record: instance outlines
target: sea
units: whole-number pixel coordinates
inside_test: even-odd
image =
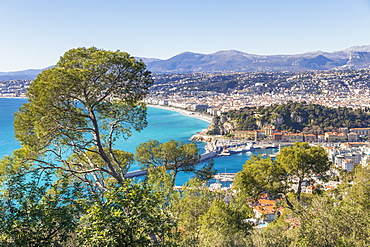
[[[126,140],[117,140],[115,147],[130,152],[135,152],[136,147],[141,143],[150,140],[157,140],[160,142],[170,141],[171,139],[184,142],[189,142],[193,134],[207,128],[210,123],[196,118],[185,116],[178,112],[155,108],[148,107],[147,116],[148,126],[140,132],[134,132],[132,136]],[[14,114],[27,100],[14,98],[0,98],[0,158],[12,154],[13,150],[20,148],[20,144],[15,140],[13,124]],[[253,154],[258,155],[269,154],[277,151],[272,149],[261,149],[248,152],[218,157],[214,158],[216,170],[221,173],[225,172],[230,173],[235,173],[243,169],[243,165]],[[177,176],[176,184],[181,185],[195,174],[181,173]],[[206,143],[202,142],[196,142],[201,154],[205,151],[205,147]],[[130,171],[141,169],[136,163],[131,167]]]

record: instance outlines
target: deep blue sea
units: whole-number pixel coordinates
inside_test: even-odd
[[[172,111],[148,107],[148,126],[140,132],[136,132],[127,140],[117,140],[116,147],[130,152],[134,152],[138,144],[150,140],[157,140],[161,142],[165,142],[172,139],[179,141],[188,142],[190,137],[195,133],[207,128],[209,123],[198,119],[182,115],[179,113]],[[0,158],[11,153],[20,146],[13,137],[14,133],[13,126],[13,115],[26,100],[22,99],[0,98]],[[244,163],[254,154],[272,153],[274,150],[258,150],[256,151],[215,158],[215,166],[218,172],[237,172],[241,170]],[[193,174],[183,174],[178,175],[177,184],[180,185],[188,180]],[[196,143],[202,152],[204,152],[205,143]],[[140,168],[135,165],[129,170],[136,170]]]

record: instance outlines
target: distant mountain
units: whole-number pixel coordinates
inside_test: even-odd
[[[31,79],[35,79],[39,73],[40,73],[44,70],[53,67],[52,66],[42,69],[32,69],[20,71],[4,72],[0,72],[0,80],[12,80]]]
[[[243,72],[254,71],[269,72],[290,71],[327,70],[353,69],[370,68],[370,44],[363,46],[355,46],[341,51],[329,52],[318,51],[292,55],[260,55],[250,54],[234,50],[221,51],[211,54],[205,54],[189,52],[184,52],[173,57],[165,60],[153,58],[138,58],[145,62],[149,70],[155,73],[182,73],[205,72]],[[43,69],[38,70],[33,69],[24,71],[8,72],[0,72],[0,80],[23,79],[34,79]]]
[[[143,60],[147,65],[148,69],[155,73],[171,72],[176,73],[205,72],[225,72],[236,71],[240,72],[255,71],[296,71],[319,70],[346,69],[370,68],[370,45],[368,46],[357,46],[349,48],[345,50],[333,52],[324,52],[320,51],[294,55],[258,55],[245,53],[233,50],[225,51],[221,51],[211,54],[204,54],[188,52],[184,52],[166,60]]]

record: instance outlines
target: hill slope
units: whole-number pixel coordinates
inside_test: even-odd
[[[315,104],[308,104],[304,102],[290,102],[279,105],[273,105],[265,107],[248,107],[238,110],[234,110],[224,113],[222,117],[214,118],[213,122],[209,128],[213,134],[224,134],[229,132],[231,125],[233,130],[254,130],[261,129],[265,126],[274,126],[278,129],[296,132],[303,132],[315,134],[323,134],[324,131],[331,131],[343,127],[354,128],[370,126],[370,117],[368,110],[347,108],[343,107],[335,108],[331,108]]]
[[[149,70],[155,73],[182,73],[205,72],[247,72],[251,71],[270,72],[290,71],[295,72],[299,71],[320,70],[353,69],[370,68],[370,45],[365,46],[355,46],[341,51],[331,52],[325,52],[319,51],[293,55],[260,55],[250,54],[234,50],[221,51],[211,54],[205,54],[186,52],[177,55],[171,58],[164,60],[152,58],[140,58],[146,63]],[[29,70],[10,72],[0,72],[0,80],[23,79],[34,79],[43,69],[38,70]]]
[[[294,55],[258,55],[245,53],[233,50],[225,51],[221,51],[211,54],[205,54],[185,52],[166,60],[151,60],[143,59],[147,64],[148,68],[153,72],[158,73],[168,72],[179,73],[206,72],[226,72],[235,71],[239,72],[254,71],[296,71],[319,70],[344,69],[349,69],[370,68],[370,46],[356,46],[344,50],[330,53],[320,51]]]

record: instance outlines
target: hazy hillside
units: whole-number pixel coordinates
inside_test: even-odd
[[[43,69],[32,69],[20,71],[4,72],[0,72],[0,80],[13,80],[30,79],[35,79],[39,73],[40,73],[44,70],[49,68],[53,66],[51,66]]]
[[[240,72],[247,71],[296,71],[319,70],[344,69],[349,69],[370,68],[370,46],[358,46],[349,48],[345,50],[330,53],[320,51],[294,55],[258,55],[245,53],[233,50],[225,51],[221,51],[211,54],[204,54],[185,52],[166,60],[144,60],[147,64],[149,69],[155,73],[170,72],[178,73],[201,72],[212,72],[221,71],[219,72],[234,71]]]
[[[204,72],[238,72],[259,71],[263,72],[272,71],[299,71],[318,70],[353,69],[370,68],[370,45],[364,46],[355,46],[341,51],[331,52],[326,52],[318,51],[301,54],[291,55],[260,55],[250,54],[234,50],[221,51],[211,54],[205,54],[186,52],[177,55],[169,59],[164,60],[152,58],[140,58],[146,63],[149,70],[155,73],[181,73]],[[21,79],[33,79],[44,69],[36,70],[30,70],[11,72],[0,72],[0,80]]]

